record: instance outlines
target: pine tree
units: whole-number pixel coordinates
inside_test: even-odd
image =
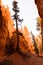
[[[39,53],[39,49],[38,51],[37,45],[35,41],[35,39],[33,33],[31,32],[32,37],[34,45],[34,49],[36,54],[38,55]]]
[[[19,17],[18,12],[19,14],[19,9],[17,5],[18,3],[19,2],[15,1],[13,3],[13,10],[15,13],[13,16],[16,23],[16,27],[17,39],[17,51],[19,48],[19,40],[18,29],[18,21],[21,22],[22,22],[23,18],[22,21]]]

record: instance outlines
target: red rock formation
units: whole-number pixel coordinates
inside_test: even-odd
[[[3,57],[5,54],[5,47],[8,40],[8,37],[9,39],[12,35],[13,30],[14,32],[13,21],[11,18],[10,11],[9,13],[9,8],[7,7],[8,8],[4,7],[6,6],[0,5],[2,13],[2,15],[0,17],[0,23],[1,21],[0,26],[0,57]],[[1,0],[0,0],[0,4],[1,2]]]
[[[25,25],[23,31],[23,37],[24,35],[25,39],[28,43],[29,49],[30,47],[31,52],[34,52],[34,48],[32,40],[30,33]]]

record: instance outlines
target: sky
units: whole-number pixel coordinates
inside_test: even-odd
[[[34,0],[16,0],[18,3],[19,11],[20,9],[19,16],[22,20],[23,18],[23,21],[22,26],[26,26],[30,32],[32,31],[34,35],[37,35],[38,33],[36,29],[36,24],[37,20],[35,19],[39,16],[38,13],[37,8],[34,2]],[[12,11],[13,6],[12,2],[15,0],[2,0],[2,4],[6,6],[8,5],[9,7],[10,13],[11,11],[11,16],[14,14],[13,9]]]

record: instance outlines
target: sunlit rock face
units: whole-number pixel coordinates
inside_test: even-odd
[[[22,53],[27,54],[31,52],[34,53],[34,48],[30,34],[28,31],[27,27],[23,27],[25,28],[19,31],[19,46],[20,50]],[[13,45],[14,51],[16,49],[17,45],[17,35],[15,30],[11,39],[11,41]]]
[[[8,36],[8,28],[6,24],[7,24],[7,23],[2,15],[0,15],[0,23],[1,21],[0,26],[0,58],[2,55],[2,58],[5,54],[5,48]]]
[[[8,36],[8,31],[7,26],[2,26],[4,27],[0,29],[0,56],[3,56],[5,53],[5,48]]]
[[[6,7],[5,6],[1,6],[1,10],[2,10],[2,16],[3,16],[4,20],[2,19],[2,22],[4,22],[4,25],[2,25],[2,29],[0,28],[0,36],[1,38],[0,38],[0,56],[4,56],[5,55],[5,47],[9,37],[11,40],[10,41],[12,43],[13,49],[15,50],[17,46],[17,36],[16,36],[17,34],[14,31],[15,31],[14,26],[13,26],[14,23],[11,17],[10,12],[8,6]],[[21,34],[19,35],[19,48],[20,48],[20,52],[24,53],[24,54],[28,54],[29,52],[32,52],[34,50],[33,43],[32,43],[32,40],[31,40],[30,33],[28,32],[28,29],[25,26],[24,29],[22,30],[22,35]],[[14,32],[14,34],[12,35],[12,32]],[[4,26],[4,25],[6,25]],[[4,21],[5,20],[5,21]],[[21,33],[21,32],[20,33]]]
[[[20,34],[22,32],[19,32],[19,49],[18,50],[22,53],[26,55],[30,54],[31,50],[30,49],[27,41],[26,41],[24,36]],[[11,37],[11,42],[14,50],[16,50],[17,46],[17,34],[15,33],[16,31],[13,33],[12,39]]]
[[[14,26],[14,21],[12,19],[10,14],[11,14],[9,10],[9,9],[8,5],[5,9],[5,6],[2,6],[2,14],[5,19],[6,20],[9,32],[9,35],[11,38],[12,34],[13,30],[14,32],[14,27],[13,24]]]
[[[11,18],[10,12],[8,7],[3,6],[1,5],[2,17],[2,24],[0,24],[0,57],[3,57],[5,54],[5,47],[7,42],[10,37],[11,39],[12,33],[14,30],[13,24],[13,20]],[[0,21],[1,21],[1,20],[0,19]]]
[[[28,30],[26,26],[24,26],[23,31],[23,35],[25,38],[25,39],[28,43],[29,49],[30,47],[31,52],[34,52],[34,48],[32,40],[32,38],[29,31]]]

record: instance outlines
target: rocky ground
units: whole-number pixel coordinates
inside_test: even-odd
[[[43,54],[41,54],[41,55],[37,57],[35,54],[31,54],[31,56],[26,56],[22,55],[17,52],[13,53],[12,55],[6,56],[0,59],[0,65],[43,65]]]

